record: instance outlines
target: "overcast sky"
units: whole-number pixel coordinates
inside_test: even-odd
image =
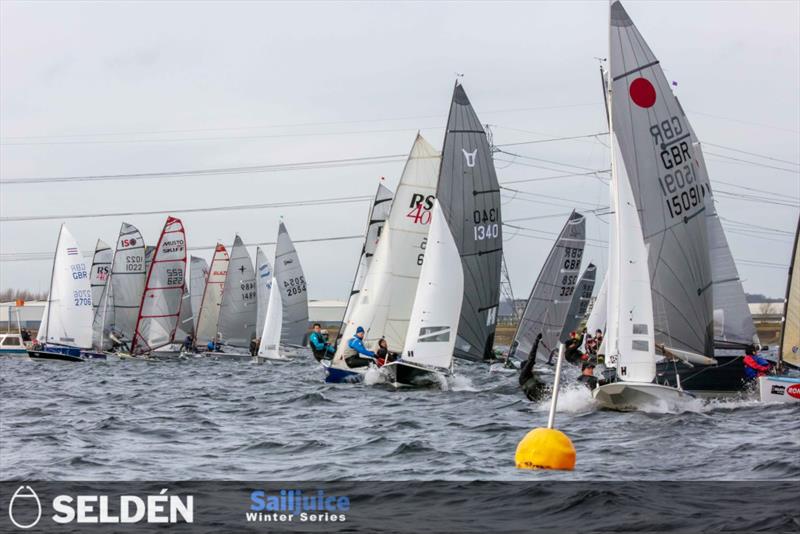
[[[492,125],[496,144],[596,134],[606,129],[597,59],[607,55],[608,2],[243,3],[141,2],[120,3],[0,2],[0,177],[4,179],[144,173],[331,160],[407,153],[418,129],[435,146],[440,148],[455,75],[462,72],[464,86],[481,120]],[[746,291],[782,297],[800,199],[800,2],[631,2],[624,5],[663,66],[704,145],[718,206]],[[274,241],[281,214],[295,240],[361,234],[369,203],[181,214],[181,209],[373,195],[379,176],[394,189],[403,165],[401,161],[317,169],[136,180],[0,185],[1,217],[171,210],[185,222],[189,246],[231,245],[236,231],[249,243]],[[497,154],[498,180],[525,193],[504,193],[503,219],[533,230],[517,233],[507,227],[505,251],[516,296],[525,297],[571,207],[589,211],[607,205],[607,186],[593,175],[517,182],[609,168],[605,137],[586,138],[507,147],[523,158]],[[84,250],[92,249],[98,236],[112,244],[123,219],[141,228],[148,243],[156,241],[164,215],[0,222],[0,287],[47,290],[58,226],[65,220]],[[297,245],[313,298],[346,298],[361,245],[357,239]],[[587,216],[587,258],[606,269],[607,217]],[[37,251],[48,257],[37,261],[6,261]],[[752,195],[789,205],[747,201]]]

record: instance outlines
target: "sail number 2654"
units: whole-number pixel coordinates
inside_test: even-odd
[[[491,209],[475,210],[473,213],[473,221],[475,225],[473,229],[475,241],[497,238],[499,235],[499,226],[497,222],[498,218],[496,209],[492,208]]]

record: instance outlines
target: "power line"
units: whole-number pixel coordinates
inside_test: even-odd
[[[83,176],[53,177],[43,177],[24,179],[16,179],[0,180],[0,185],[9,185],[89,181],[104,181],[165,178],[195,176],[207,176],[231,174],[320,169],[358,165],[368,165],[395,162],[406,158],[407,154],[384,155],[337,159],[300,162],[253,166],[204,169],[142,173]]]
[[[785,163],[796,166],[800,166],[800,163],[782,159],[757,153],[751,152],[736,148],[723,145],[716,144],[708,142],[702,142],[702,144],[740,153],[778,162]]]
[[[10,222],[96,218],[128,216],[162,215],[204,212],[233,211],[309,206],[317,206],[333,204],[344,204],[368,201],[372,200],[373,196],[360,196],[356,197],[343,197],[324,199],[241,205],[235,205],[211,207],[145,211],[88,214],[79,214],[39,215],[22,216],[0,217],[0,222]]]
[[[0,262],[27,261],[36,261],[52,259],[53,255],[52,252],[30,252],[28,253],[10,253],[0,254]],[[364,234],[359,235],[339,236],[320,238],[292,240],[293,244],[304,243],[309,243],[358,239],[364,239]],[[215,250],[216,245],[209,245],[207,246],[188,247],[189,251]],[[246,243],[244,244],[249,247],[258,246],[276,245],[275,241],[264,242]],[[85,257],[89,258],[93,256],[94,250],[84,251],[80,253]]]
[[[398,117],[312,122],[249,126],[161,130],[116,132],[86,133],[40,135],[26,136],[2,136],[2,139],[36,139],[82,137],[123,136],[128,135],[161,135],[175,133],[189,133],[219,131],[228,131],[262,129],[291,128],[313,126],[322,126],[384,122],[438,118],[445,117],[445,114],[434,114]],[[583,103],[581,104],[569,104],[549,106],[542,106],[493,110],[483,110],[482,115],[526,111],[534,111],[593,106],[599,105],[595,103]]]
[[[788,169],[781,167],[748,160],[711,152],[705,151],[703,154],[732,161],[770,169],[778,170],[793,174],[800,174],[800,170],[796,170]]]

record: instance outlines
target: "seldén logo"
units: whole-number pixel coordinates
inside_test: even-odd
[[[167,495],[168,489],[162,489],[159,493],[142,497],[135,495],[122,495],[110,497],[106,495],[58,495],[52,499],[52,521],[59,524],[77,523],[82,524],[130,524],[143,522],[153,524],[194,523],[194,497],[190,495],[183,498],[177,495]],[[23,485],[16,490],[9,503],[9,518],[14,525],[21,529],[30,529],[39,523],[43,514],[43,506],[36,492],[29,486]]]
[[[30,486],[21,485],[12,496],[8,506],[9,517],[12,523],[17,527],[21,529],[29,529],[37,525],[41,518],[42,514],[42,506],[37,494]],[[36,512],[31,514],[35,508]]]

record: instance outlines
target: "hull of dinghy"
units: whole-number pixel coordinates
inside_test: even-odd
[[[430,386],[437,386],[441,385],[449,373],[439,369],[431,368],[411,363],[398,361],[387,364],[383,368],[384,372],[388,372],[392,381],[399,386],[425,387]]]
[[[618,382],[598,386],[592,393],[595,400],[602,408],[617,411],[636,411],[648,407],[666,404],[669,408],[694,397],[685,392],[672,387],[651,383]]]
[[[70,349],[60,350],[50,350],[45,349],[41,350],[28,350],[29,357],[34,360],[51,361],[80,362],[85,362],[86,360],[82,357],[79,349],[69,350]]]
[[[760,401],[766,402],[800,403],[800,378],[795,377],[769,376],[763,376],[758,378]]]
[[[325,383],[359,383],[363,381],[365,373],[354,370],[348,370],[332,366],[327,366],[325,369]]]

